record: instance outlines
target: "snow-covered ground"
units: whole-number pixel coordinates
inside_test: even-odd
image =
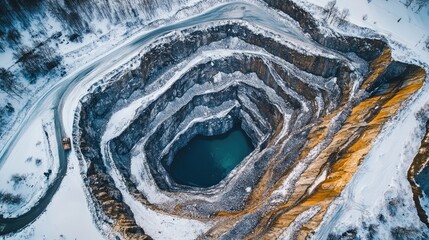
[[[55,195],[45,212],[32,224],[16,234],[0,237],[0,239],[88,239],[95,240],[108,238],[109,230],[105,229],[106,236],[102,235],[93,223],[92,213],[90,212],[83,186],[83,181],[80,174],[80,170],[78,161],[73,154],[69,158],[67,174],[64,178],[61,187]]]
[[[409,62],[413,61],[415,63],[421,62],[429,64],[429,49],[425,47],[427,39],[429,41],[429,4],[416,13],[412,8],[408,8],[399,0],[374,0],[370,1],[362,0],[353,1],[341,0],[336,0],[336,7],[340,12],[348,8],[350,15],[345,19],[358,26],[374,30],[377,33],[385,36],[392,46],[393,56],[402,61]],[[316,18],[321,19],[325,19],[325,15],[321,13],[321,8],[325,7],[330,0],[296,0],[297,3],[301,5],[306,9],[314,13]],[[335,29],[348,35],[363,36],[368,35],[367,32],[350,28],[346,26],[338,26],[337,21],[326,20],[321,21],[330,24],[324,25]],[[396,43],[403,45],[399,47]]]
[[[14,217],[22,214],[29,210],[48,188],[57,174],[59,165],[58,148],[55,125],[53,121],[53,111],[47,111],[35,119],[29,127],[31,132],[25,135],[19,140],[10,154],[8,159],[0,169],[0,212],[5,217]],[[48,174],[49,170],[52,173]]]

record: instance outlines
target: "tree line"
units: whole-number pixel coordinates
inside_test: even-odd
[[[33,83],[40,76],[44,75],[54,68],[61,64],[61,58],[49,44],[42,44],[41,39],[49,39],[46,20],[48,17],[56,20],[61,24],[62,32],[71,41],[80,41],[83,35],[95,31],[96,26],[92,26],[91,21],[107,19],[113,24],[121,23],[124,21],[134,21],[138,22],[142,19],[149,19],[160,6],[166,9],[171,8],[171,2],[180,0],[106,0],[102,1],[94,0],[65,0],[61,1],[55,0],[0,0],[0,53],[10,49],[14,52],[13,55],[16,62],[22,69],[21,73]],[[13,84],[15,78],[11,72],[2,68],[0,79],[0,90],[4,91],[15,92]],[[22,34],[25,31],[29,32],[32,38],[29,43],[28,40],[24,42]],[[38,34],[38,36],[33,37],[33,34]]]

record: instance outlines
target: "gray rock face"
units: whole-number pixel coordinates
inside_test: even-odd
[[[378,57],[387,46],[385,42],[379,39],[371,39],[348,36],[344,36],[334,33],[328,36],[321,33],[319,29],[319,23],[315,20],[311,14],[302,9],[294,2],[290,0],[263,0],[271,7],[280,10],[288,15],[298,22],[301,28],[313,38],[317,42],[329,48],[343,52],[353,52],[361,58],[367,61],[371,61]]]

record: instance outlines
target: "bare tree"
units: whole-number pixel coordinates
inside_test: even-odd
[[[406,0],[404,4],[407,8],[412,4],[414,0]]]
[[[328,2],[325,7],[325,11],[324,9],[326,15],[326,19],[327,21],[338,11],[336,7],[336,2],[337,4],[336,0],[332,0]]]
[[[22,69],[23,74],[27,77],[31,79],[35,79],[37,75],[37,73],[41,71],[40,70],[41,66],[39,60],[34,53],[35,50],[27,46],[24,46],[14,53],[14,57],[20,65]]]
[[[0,191],[0,203],[13,204],[13,205],[20,204],[23,200],[22,196],[18,194],[16,195],[11,193]]]
[[[52,69],[59,65],[62,59],[59,55],[56,54],[55,50],[46,44],[38,42],[35,42],[36,47],[32,49],[26,46],[24,46],[18,51],[13,55],[22,68],[22,72],[31,82],[35,81],[38,76],[44,75]]]
[[[1,103],[0,108],[0,134],[2,134],[3,130],[3,129],[10,120],[8,119],[15,111],[15,110],[10,102],[7,102],[4,106],[3,103]],[[0,202],[2,201],[1,196],[2,193],[0,191]]]
[[[21,39],[21,34],[15,29],[10,29],[7,34],[6,39],[9,44],[10,47],[12,48],[20,43]]]
[[[22,93],[22,87],[16,80],[16,78],[12,72],[4,68],[0,68],[0,89],[8,94],[12,97],[16,98],[17,97],[22,99],[21,95]]]
[[[428,36],[425,42],[425,46],[429,51],[429,36]]]
[[[15,79],[13,74],[8,70],[4,68],[0,68],[0,90],[2,90],[8,93],[15,93],[13,94],[19,95],[16,91]]]
[[[347,18],[348,18],[350,14],[350,10],[348,9],[343,9],[341,12],[339,17],[343,20],[347,20]]]
[[[419,12],[421,9],[429,4],[429,0],[415,0],[416,2],[417,8],[416,12]]]

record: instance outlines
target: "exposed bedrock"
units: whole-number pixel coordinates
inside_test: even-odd
[[[429,227],[428,214],[427,210],[423,206],[423,192],[427,196],[428,192],[427,175],[428,175],[429,147],[429,121],[425,121],[426,129],[425,135],[421,142],[420,148],[411,165],[407,173],[407,177],[412,189],[413,195],[413,199],[415,203],[417,210],[418,215],[421,221]]]
[[[319,27],[320,23],[314,19],[312,15],[299,7],[296,3],[291,0],[262,0],[271,7],[279,10],[285,13],[297,21],[301,28],[312,37],[312,39],[326,47],[343,52],[351,52],[368,61],[371,61],[378,57],[387,46],[386,43],[379,39],[375,39],[361,38],[341,35],[334,32],[328,35],[326,35],[321,32]]]
[[[147,237],[135,220],[129,201],[133,201],[160,214],[210,221],[214,226],[200,238],[230,239],[249,238],[277,239],[289,227],[295,236],[304,238],[311,235],[323,218],[329,205],[341,192],[367,153],[384,123],[398,110],[402,102],[421,87],[426,73],[419,67],[394,61],[386,44],[382,40],[363,39],[334,35],[327,37],[320,33],[317,22],[307,13],[288,1],[266,0],[267,4],[290,15],[313,38],[304,44],[239,20],[224,21],[203,26],[197,26],[172,33],[151,44],[143,51],[139,68],[115,76],[106,84],[94,88],[81,101],[75,139],[78,155],[89,167],[83,171],[97,212],[97,217],[108,223],[125,238]],[[167,172],[176,153],[196,135],[212,136],[225,133],[238,123],[251,139],[255,149],[222,180],[216,185],[206,188],[187,186],[176,183]],[[349,58],[349,53],[355,53],[358,57]],[[123,194],[133,196],[125,201]],[[118,116],[128,119],[120,123]]]

